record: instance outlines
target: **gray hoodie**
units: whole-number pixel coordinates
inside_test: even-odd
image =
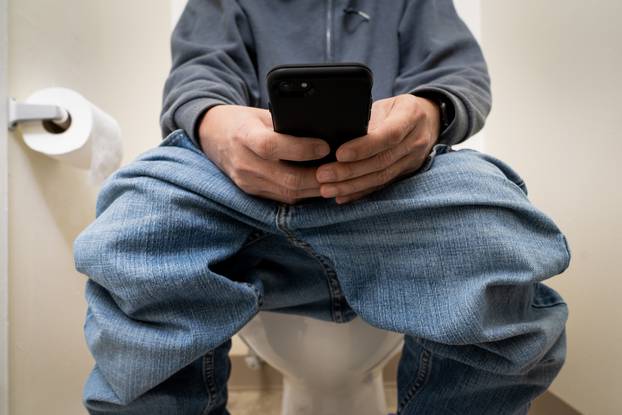
[[[491,106],[490,85],[487,67],[480,48],[473,36],[458,16],[451,0],[190,0],[172,35],[172,69],[165,85],[161,125],[164,136],[177,129],[184,129],[198,145],[197,128],[202,115],[211,107],[221,104],[233,104],[267,108],[269,103],[264,77],[273,66],[281,64],[333,62],[360,62],[369,66],[374,73],[373,100],[404,94],[409,93],[447,102],[452,123],[441,132],[440,142],[455,144],[465,140],[482,128]]]

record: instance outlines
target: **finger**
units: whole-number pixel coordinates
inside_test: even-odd
[[[287,162],[279,161],[265,160],[259,157],[249,149],[245,148],[241,148],[242,151],[231,157],[229,161],[227,170],[229,175],[239,187],[245,189],[258,187],[258,182],[265,183],[269,183],[273,186],[278,187],[285,187],[291,190],[319,189],[319,183],[316,178],[314,167],[304,167],[292,165]]]
[[[342,204],[349,203],[354,201],[359,200],[368,195],[382,188],[382,186],[379,186],[372,188],[365,191],[355,193],[351,195],[339,197],[336,197],[335,200],[337,204]]]
[[[259,127],[240,137],[244,145],[252,151],[259,157],[266,160],[280,160],[303,161],[319,159],[326,156],[330,152],[330,148],[327,142],[319,138],[299,137],[285,134],[277,133],[267,128]]]
[[[398,115],[391,115],[381,124],[375,129],[370,131],[367,135],[351,140],[339,147],[336,153],[336,157],[338,161],[347,162],[357,161],[366,159],[387,150],[400,144],[404,138],[408,136],[415,127],[415,123],[411,122],[412,117],[404,114]]]
[[[370,131],[375,129],[386,119],[388,115],[394,107],[394,98],[388,98],[380,100],[373,102],[368,128]]]
[[[336,155],[337,161],[348,162],[357,161],[369,158],[399,144],[408,135],[415,129],[420,118],[417,113],[410,100],[408,104],[396,104],[386,112],[387,116],[384,120],[376,121],[377,125],[374,129],[370,129],[367,135],[348,141],[337,149]]]
[[[337,182],[346,180],[362,176],[385,169],[399,160],[408,154],[419,149],[418,142],[421,139],[413,132],[406,137],[403,142],[396,146],[388,149],[365,160],[354,162],[337,162],[325,164],[319,167],[317,171],[317,178],[320,183]]]
[[[319,189],[320,185],[316,178],[316,169],[313,167],[306,167],[294,166],[282,161],[270,161],[259,159],[257,160],[258,166],[257,171],[259,171],[263,179],[278,186],[295,191],[311,189]]]
[[[257,180],[254,184],[255,187],[249,189],[248,193],[258,196],[277,201],[292,204],[302,199],[313,197],[321,197],[319,187],[310,189],[291,190],[273,183],[262,178],[257,178]]]
[[[322,197],[328,198],[335,197],[347,196],[379,186],[384,186],[399,176],[415,171],[421,164],[418,154],[409,154],[390,166],[386,169],[379,171],[360,177],[342,182],[326,184],[322,184],[320,188]]]
[[[267,127],[271,129],[273,129],[273,125],[272,118],[270,111],[266,109],[254,108],[254,110],[258,112],[257,113],[261,122]]]

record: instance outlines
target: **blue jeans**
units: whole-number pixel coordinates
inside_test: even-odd
[[[97,219],[77,237],[74,247],[76,268],[89,277],[86,290],[88,309],[85,326],[87,343],[97,363],[85,385],[84,402],[91,414],[226,414],[229,339],[260,310],[298,314],[341,323],[358,316],[376,327],[405,334],[405,343],[398,371],[398,399],[400,414],[526,414],[531,401],[548,388],[564,362],[567,307],[560,295],[540,282],[564,271],[571,260],[565,238],[553,222],[529,203],[523,181],[503,162],[472,150],[456,151],[438,144],[422,169],[357,202],[343,205],[316,197],[291,206],[245,194],[194,146],[181,129],[113,175],[104,185],[97,201]]]

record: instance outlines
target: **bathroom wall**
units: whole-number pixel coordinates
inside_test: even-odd
[[[76,415],[85,413],[80,402],[81,389],[92,362],[85,345],[82,330],[85,308],[83,289],[85,277],[74,271],[71,248],[73,239],[93,218],[97,190],[88,183],[86,173],[27,150],[16,132],[9,135],[9,210],[10,402],[10,415]],[[77,90],[117,119],[123,130],[125,162],[160,142],[158,118],[161,100],[161,90],[169,65],[170,4],[163,0],[9,0],[9,94],[21,100],[41,87],[62,86]]]
[[[573,253],[573,264],[564,275],[551,281],[551,285],[561,292],[569,304],[570,316],[568,327],[568,361],[551,390],[581,412],[588,414],[619,414],[622,409],[622,361],[620,354],[622,339],[622,308],[619,301],[622,288],[622,257],[621,253],[622,217],[622,162],[622,137],[620,126],[622,79],[622,2],[615,0],[588,2],[580,0],[516,0],[512,1],[482,0],[483,41],[493,79],[494,108],[486,130],[487,150],[510,162],[526,179],[532,201],[556,220],[568,237]]]
[[[454,4],[458,13],[465,22],[477,40],[481,42],[481,0],[454,0]],[[481,151],[485,151],[486,145],[485,131],[484,129],[464,143],[460,144],[457,148],[470,148]]]

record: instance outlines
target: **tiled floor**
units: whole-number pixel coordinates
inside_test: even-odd
[[[229,403],[228,408],[232,415],[280,415],[281,395],[281,391],[276,389],[265,391],[230,391]],[[545,396],[535,402],[529,415],[550,415],[560,413],[557,411],[552,412],[550,399]],[[387,388],[386,393],[390,412],[395,412],[396,390]]]

